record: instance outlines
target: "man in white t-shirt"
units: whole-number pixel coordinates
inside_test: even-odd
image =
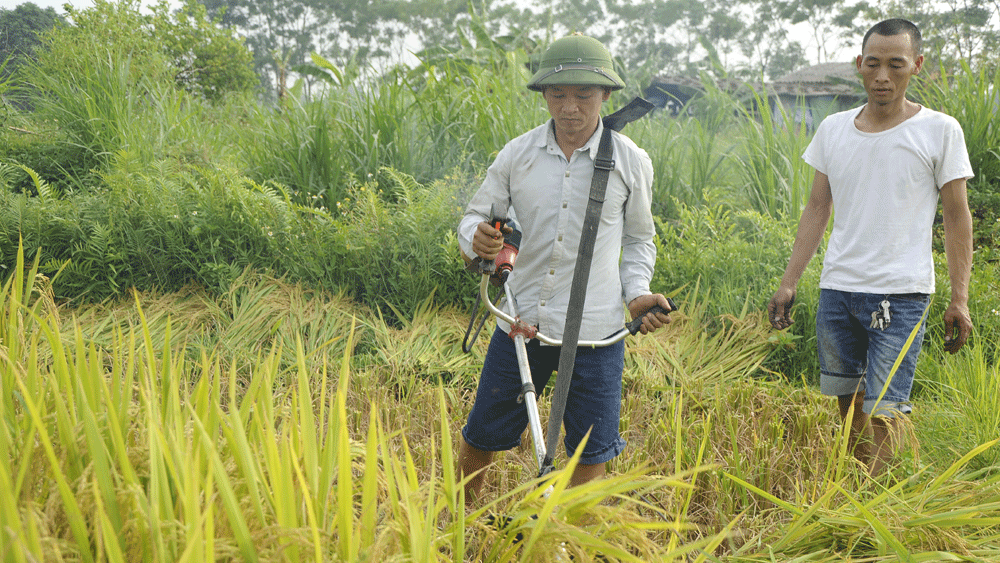
[[[973,176],[961,127],[955,119],[906,99],[908,82],[923,66],[920,31],[912,22],[894,18],[875,25],[866,34],[856,64],[869,99],[863,107],[832,115],[823,121],[802,157],[816,169],[809,200],[801,216],[793,251],[779,287],[768,305],[770,324],[780,330],[792,325],[791,312],[798,281],[818,247],[833,212],[834,222],[822,269],[817,317],[817,340],[823,394],[837,396],[842,420],[851,415],[850,445],[856,458],[867,465],[872,476],[883,472],[897,449],[899,416],[910,412],[909,394],[925,328],[924,315],[935,287],[931,245],[933,223],[939,196],[943,207],[946,254],[951,285],[951,301],[945,313],[945,350],[953,354],[963,347],[973,328],[967,303],[972,257],[972,220],[967,201],[966,181]]]

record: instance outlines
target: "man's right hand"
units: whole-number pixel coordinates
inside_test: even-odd
[[[504,240],[502,235],[512,232],[512,228],[508,226],[504,226],[502,231],[496,229],[485,221],[478,224],[477,229],[473,237],[472,244],[472,248],[476,255],[485,260],[494,260],[502,249]]]
[[[795,322],[791,317],[791,310],[795,300],[796,292],[794,288],[783,287],[778,289],[771,299],[768,305],[768,315],[770,323],[773,327],[780,330],[789,327]]]

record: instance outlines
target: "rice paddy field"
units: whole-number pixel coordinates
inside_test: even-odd
[[[556,472],[540,482],[530,441],[497,458],[481,505],[467,509],[455,463],[459,432],[471,407],[488,337],[463,354],[462,341],[478,280],[463,270],[453,228],[499,147],[547,116],[538,98],[524,90],[523,53],[498,49],[483,61],[453,60],[346,85],[294,89],[276,104],[237,94],[208,101],[177,87],[163,61],[130,59],[148,51],[109,41],[121,20],[94,14],[94,34],[53,34],[45,55],[0,86],[4,105],[0,149],[0,560],[5,562],[326,561],[592,561],[861,562],[1000,561],[1000,289],[995,244],[1000,228],[1000,132],[995,101],[1000,75],[967,67],[946,69],[912,86],[920,102],[955,115],[963,125],[977,178],[970,182],[976,249],[969,303],[976,331],[959,355],[942,353],[943,315],[950,294],[940,223],[934,225],[937,284],[899,457],[886,474],[874,479],[851,456],[833,399],[820,396],[812,326],[821,256],[814,258],[799,287],[794,326],[780,333],[769,328],[763,310],[786,264],[812,173],[798,157],[812,133],[779,110],[705,85],[705,93],[676,117],[657,113],[625,130],[654,160],[658,259],[652,286],[681,305],[668,328],[627,340],[621,430],[629,445],[599,482],[567,487],[576,459],[559,451]],[[617,108],[635,94],[634,88],[607,103]],[[547,422],[550,398],[544,393],[538,406]],[[506,528],[488,524],[496,514],[510,518]]]

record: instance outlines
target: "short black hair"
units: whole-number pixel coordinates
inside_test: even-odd
[[[862,51],[864,50],[869,38],[873,34],[878,34],[884,36],[892,36],[905,33],[909,35],[916,55],[920,55],[922,48],[922,41],[921,34],[918,27],[912,22],[904,19],[894,18],[882,21],[875,25],[865,34],[862,44]]]

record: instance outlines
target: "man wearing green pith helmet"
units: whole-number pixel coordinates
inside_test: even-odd
[[[597,152],[604,127],[599,113],[612,92],[626,86],[614,69],[610,53],[597,39],[573,34],[552,43],[544,53],[539,68],[526,87],[542,94],[552,119],[506,144],[488,170],[485,180],[469,204],[457,230],[463,258],[493,260],[503,247],[503,233],[487,223],[492,208],[512,209],[522,236],[515,269],[507,277],[522,321],[561,341]],[[657,304],[665,311],[671,310],[664,296],[650,293],[649,285],[655,261],[654,225],[650,209],[653,172],[648,154],[619,132],[612,132],[614,170],[610,173],[591,264],[579,340],[601,340],[624,326],[624,303],[633,318]],[[524,405],[518,401],[522,386],[509,325],[499,320],[485,359],[474,404],[462,433],[458,469],[470,478],[465,489],[470,503],[481,495],[486,468],[492,463],[495,453],[517,447],[529,419]],[[622,342],[607,347],[578,350],[563,422],[565,426],[564,446],[571,455],[590,432],[571,481],[574,486],[605,475],[605,463],[620,454],[626,443],[618,433],[624,351]],[[542,345],[533,338],[527,346],[534,386],[541,392],[558,365],[560,348]],[[649,313],[643,318],[641,332],[649,333],[671,321],[666,313]]]

